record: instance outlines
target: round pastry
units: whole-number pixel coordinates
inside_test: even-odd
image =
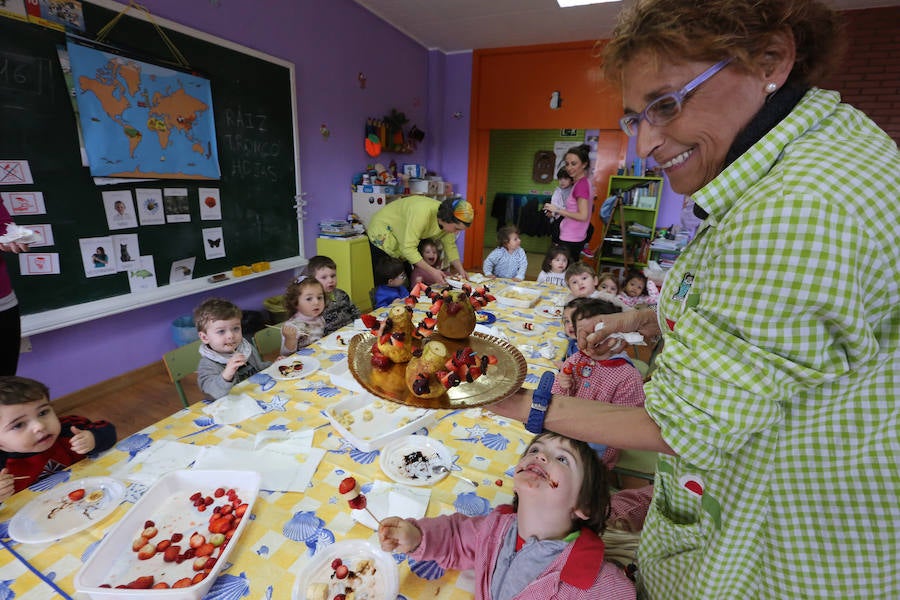
[[[443,302],[436,317],[438,332],[446,338],[455,339],[467,339],[475,329],[476,321],[475,309],[470,302],[468,292],[461,290],[445,292]]]

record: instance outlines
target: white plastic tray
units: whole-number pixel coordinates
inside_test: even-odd
[[[363,452],[369,452],[380,448],[393,440],[410,435],[421,428],[431,425],[436,418],[436,411],[402,405],[385,400],[366,392],[343,400],[320,412],[328,420],[341,436]],[[339,421],[344,411],[348,411],[353,418],[353,423],[347,426]],[[368,415],[371,419],[365,420]]]
[[[508,286],[494,293],[497,302],[502,305],[521,308],[528,308],[532,307],[537,303],[541,296],[540,292],[519,286]],[[517,297],[509,297],[510,293]]]
[[[177,543],[187,550],[191,534],[196,531],[209,537],[208,524],[211,511],[198,512],[188,498],[197,491],[211,496],[217,488],[233,488],[248,506],[245,515],[250,515],[259,490],[260,474],[250,471],[206,470],[180,470],[171,472],[160,479],[108,533],[75,577],[74,583],[76,590],[95,600],[153,598],[168,600],[198,600],[206,595],[250,520],[249,516],[243,518],[222,553],[214,552],[218,560],[209,575],[196,585],[184,588],[147,590],[115,589],[115,585],[129,582],[140,576],[151,575],[170,584],[184,577],[192,577],[195,573],[192,567],[193,559],[189,559],[180,564],[164,562],[161,553],[147,560],[139,560],[131,544],[144,528],[146,520],[153,520],[159,532],[150,543],[170,538],[174,533],[183,533],[184,539]],[[227,496],[215,499],[214,507],[227,500]],[[113,588],[100,588],[103,583],[113,584]]]

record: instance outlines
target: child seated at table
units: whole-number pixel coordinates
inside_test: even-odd
[[[621,291],[617,296],[620,301],[626,305],[635,308],[641,308],[654,307],[658,302],[659,292],[654,282],[648,279],[644,273],[639,270],[631,269],[624,275]]]
[[[324,285],[311,276],[300,275],[297,279],[290,282],[284,296],[284,306],[288,313],[292,315],[282,326],[282,343],[280,353],[284,356],[290,355],[322,338],[324,334],[326,324],[323,315],[326,306]]]
[[[624,406],[643,406],[646,398],[643,387],[643,378],[625,351],[614,354],[610,351],[603,359],[595,360],[579,350],[564,361],[562,368],[556,378],[552,388],[552,394],[566,395]],[[572,319],[576,332],[581,321],[602,314],[610,314],[622,312],[621,308],[608,301],[599,299],[587,299],[573,311]],[[601,459],[608,468],[614,467],[620,454],[618,449],[604,446],[600,447],[591,445],[602,453]]]
[[[355,319],[360,318],[360,311],[345,291],[337,287],[337,265],[329,256],[317,255],[309,259],[306,269],[306,273],[322,284],[324,290],[326,304],[323,316],[325,323],[324,335],[328,335],[340,328],[353,323]]]
[[[537,278],[537,283],[545,283],[566,287],[565,275],[570,261],[567,250],[560,246],[552,246],[546,254],[542,264],[542,269]]]
[[[436,241],[430,238],[426,238],[419,242],[417,249],[423,260],[430,266],[442,272],[446,275],[452,275],[456,276],[455,272],[451,272],[443,268],[444,266],[442,253]],[[430,286],[443,282],[434,277],[433,272],[427,270],[419,266],[414,266],[410,278],[410,282],[412,286],[420,282]]]
[[[599,296],[599,292],[598,288],[599,282],[598,277],[594,269],[588,265],[582,262],[575,262],[568,267],[565,274],[566,284],[571,292],[567,297],[567,301],[576,298],[595,298]]]
[[[92,422],[85,418],[72,415],[58,418],[49,401],[49,390],[43,383],[28,378],[13,376],[0,377],[0,501],[33,484],[40,479],[74,464],[90,453],[99,453],[112,447],[116,441],[116,432],[113,425],[104,420]]]
[[[497,233],[498,246],[485,259],[483,265],[483,274],[490,278],[505,278],[520,281],[524,279],[528,265],[527,255],[521,247],[521,241],[518,228],[512,224],[500,228]]]
[[[197,371],[199,388],[209,397],[215,399],[227,395],[233,386],[272,364],[264,361],[251,343],[243,338],[241,325],[242,311],[234,304],[224,299],[212,298],[204,301],[196,308],[193,314],[201,343],[199,350],[201,356]]]
[[[402,260],[392,257],[387,257],[380,261],[375,267],[376,279],[376,287],[374,291],[374,309],[388,306],[396,300],[403,300],[410,294],[404,283],[406,279],[405,266]]]
[[[575,324],[573,318],[573,314],[578,307],[590,299],[584,298],[574,298],[566,303],[563,309],[563,317],[562,319],[564,331],[568,341],[565,357],[567,359],[578,351],[577,338]],[[557,367],[561,369],[563,363],[559,361]]]
[[[533,438],[515,467],[513,476],[514,504],[500,506],[488,514],[474,517],[458,513],[423,519],[384,518],[377,531],[382,549],[391,553],[406,552],[416,561],[433,560],[446,569],[473,569],[475,573],[475,599],[517,598],[616,600],[636,598],[634,586],[621,569],[604,559],[604,545],[599,536],[604,530],[609,507],[608,475],[595,452],[586,444],[546,430]],[[521,595],[527,586],[531,593]]]

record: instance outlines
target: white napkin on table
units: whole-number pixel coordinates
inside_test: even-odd
[[[255,399],[243,393],[238,395],[227,395],[204,407],[203,411],[211,416],[217,424],[221,424],[226,425],[240,422],[266,412],[259,405]]]
[[[380,520],[389,516],[397,516],[403,518],[424,518],[427,509],[432,489],[425,487],[412,487],[399,484],[380,481],[374,481],[370,491],[366,494],[367,508]],[[378,530],[378,524],[372,516],[365,510],[351,510],[351,515],[354,520],[374,530]]]
[[[300,452],[291,455],[267,449],[247,450],[218,446],[204,448],[194,463],[193,469],[222,469],[249,470],[259,472],[262,478],[260,488],[266,490],[286,492],[305,492],[314,474],[326,451],[318,448],[307,448]]]
[[[202,453],[203,447],[166,440],[156,440],[149,448],[137,454],[133,460],[123,466],[112,476],[138,482],[149,486],[156,482],[160,477],[174,470],[185,469]]]

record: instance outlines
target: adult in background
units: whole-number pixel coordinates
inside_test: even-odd
[[[21,332],[20,311],[17,299],[13,289],[5,260],[0,259],[0,375],[16,375],[21,342]],[[17,254],[28,250],[28,244],[13,241],[8,243],[0,243],[0,251],[13,253]],[[9,226],[13,221],[4,205],[0,202],[0,229],[5,235]]]
[[[373,273],[377,264],[387,256],[401,259],[407,263],[407,277],[415,266],[429,275],[432,280],[445,283],[445,273],[425,262],[418,250],[418,245],[421,240],[430,238],[441,242],[452,271],[464,278],[468,276],[461,263],[456,242],[456,235],[470,226],[474,217],[474,211],[470,203],[459,197],[446,199],[440,202],[428,197],[415,195],[394,200],[375,213],[371,219],[367,231],[372,254]]]
[[[588,176],[590,147],[585,144],[568,149],[564,157],[564,168],[574,183],[563,208],[551,202],[544,205],[544,210],[548,217],[554,218],[563,217],[559,224],[558,233],[554,232],[553,244],[566,248],[574,263],[580,259],[583,247],[594,231],[590,222],[593,211],[593,196]]]
[[[839,94],[814,87],[835,65],[841,35],[837,13],[814,0],[639,0],[623,14],[604,52],[604,72],[622,87],[625,111],[621,128],[635,139],[638,156],[655,158],[677,193],[691,195],[705,220],[668,275],[657,312],[639,311],[597,317],[578,330],[580,347],[596,354],[619,342],[610,333],[639,330],[648,338],[663,333],[666,341],[646,391],[645,408],[617,407],[566,397],[553,397],[543,425],[564,435],[616,447],[660,451],[654,494],[638,551],[639,583],[645,598],[900,598],[900,444],[900,309],[895,288],[900,276],[900,251],[895,239],[900,207],[900,159],[896,144],[860,111],[840,102]],[[493,407],[498,413],[525,420],[533,396],[522,392]]]

